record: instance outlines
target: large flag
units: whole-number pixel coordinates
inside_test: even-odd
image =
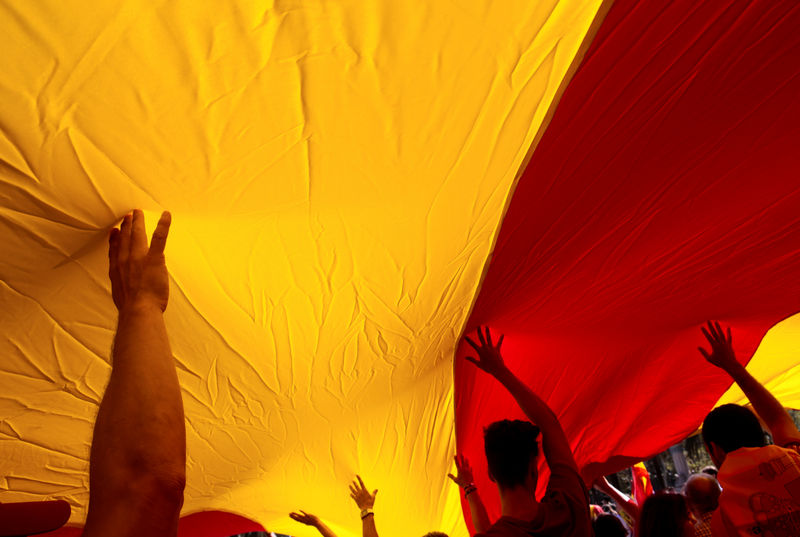
[[[55,498],[71,502],[74,525],[85,520],[90,433],[109,372],[109,352],[115,321],[105,266],[106,231],[131,209],[142,206],[149,218],[168,208],[174,219],[167,254],[172,280],[167,320],[187,411],[188,479],[184,512],[233,512],[276,531],[304,537],[316,533],[287,517],[296,508],[316,513],[342,537],[361,531],[346,484],[358,472],[379,494],[375,517],[383,537],[443,530],[455,537],[466,536],[458,490],[445,479],[456,447],[470,458],[492,513],[499,512],[482,454],[481,428],[495,419],[520,415],[508,394],[461,359],[460,336],[482,323],[505,333],[508,362],[558,413],[588,479],[659,452],[697,427],[731,382],[698,358],[699,324],[713,317],[733,326],[737,351],[745,361],[771,326],[800,309],[800,152],[800,6],[788,0],[638,2],[631,0],[458,1],[415,4],[388,1],[94,1],[1,2],[0,109],[0,502]],[[759,373],[781,394],[798,394],[792,340],[760,351]]]

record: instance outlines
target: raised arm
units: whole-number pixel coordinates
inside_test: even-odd
[[[323,537],[337,537],[335,533],[320,519],[315,515],[301,510],[298,512],[293,512],[289,514],[290,518],[296,521],[309,526],[315,527]]]
[[[362,533],[363,537],[378,537],[378,534],[375,523],[375,518],[373,510],[376,497],[378,491],[376,488],[371,494],[366,487],[361,477],[357,475],[357,480],[353,481],[350,486],[351,496],[361,511],[360,515],[362,522]]]
[[[523,411],[533,423],[540,428],[542,435],[542,446],[544,455],[551,469],[557,464],[565,465],[578,472],[577,466],[569,444],[562,428],[556,416],[545,402],[532,391],[506,367],[501,354],[501,345],[505,336],[501,335],[496,345],[493,344],[489,327],[479,327],[478,334],[479,344],[467,336],[465,340],[477,351],[477,358],[471,357],[465,358],[494,377],[509,391]]]
[[[471,517],[475,531],[478,533],[483,533],[487,531],[491,525],[490,519],[474,482],[473,473],[468,460],[462,456],[455,456],[455,462],[457,470],[457,475],[449,474],[447,476],[462,489],[469,506]]]
[[[710,352],[699,346],[700,351],[707,361],[725,371],[732,378],[745,394],[758,415],[770,430],[776,444],[783,446],[792,443],[800,443],[800,434],[791,417],[777,399],[737,361],[732,345],[732,337],[730,327],[724,333],[719,323],[709,321],[706,327],[700,327],[711,347]]]
[[[620,511],[624,511],[634,523],[638,523],[640,511],[640,507],[629,497],[609,483],[605,477],[601,477],[594,482],[594,488],[609,496],[615,503]]]
[[[185,479],[185,425],[180,389],[163,318],[168,299],[169,282],[164,255],[164,249],[171,220],[169,212],[162,215],[148,248],[143,215],[139,210],[125,217],[119,230],[113,228],[109,240],[109,272],[114,302],[119,312],[117,329],[112,355],[112,372],[97,416],[90,456],[90,501],[84,535],[88,537],[123,536],[175,536],[182,501]]]

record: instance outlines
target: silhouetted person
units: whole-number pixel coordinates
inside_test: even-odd
[[[611,514],[600,514],[592,523],[595,537],[627,537],[629,533],[625,524],[618,516]]]
[[[535,423],[505,420],[493,423],[485,430],[484,441],[490,477],[497,485],[501,500],[502,516],[485,532],[478,535],[495,536],[592,536],[588,494],[580,475],[569,444],[556,416],[543,400],[536,395],[507,368],[501,355],[502,334],[495,346],[489,328],[479,328],[477,333],[480,345],[467,336],[466,341],[475,349],[478,357],[466,357],[469,361],[491,375],[507,389],[530,420]],[[551,473],[546,492],[541,502],[537,501],[535,494],[538,477],[538,437],[541,430],[542,451]]]
[[[658,492],[646,498],[641,510],[637,533],[637,537],[694,537],[694,529],[690,519],[688,508],[685,498],[681,494]]]
[[[719,504],[720,488],[716,478],[708,474],[700,473],[691,475],[684,486],[684,493],[690,510],[694,516],[696,521],[694,525],[695,537],[710,537],[712,534],[710,525],[712,516]]]
[[[730,328],[724,333],[719,323],[709,323],[702,330],[711,346],[711,352],[700,347],[700,351],[710,363],[724,370],[740,387],[771,433],[776,445],[765,445],[765,436],[758,419],[751,411],[741,406],[729,404],[717,408],[710,412],[703,423],[702,435],[708,452],[719,470],[718,477],[722,490],[719,500],[719,507],[711,518],[711,525],[714,536],[748,536],[757,535],[800,536],[800,434],[791,417],[775,397],[738,362],[732,347],[732,338]]]

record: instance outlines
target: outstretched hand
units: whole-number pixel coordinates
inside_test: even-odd
[[[740,365],[736,358],[732,345],[732,337],[730,327],[728,327],[726,333],[724,333],[719,323],[708,321],[707,326],[700,328],[711,346],[711,352],[702,347],[698,347],[700,352],[708,362],[728,372],[732,368]]]
[[[447,476],[460,487],[464,488],[474,483],[473,474],[469,461],[462,455],[456,455],[454,458],[458,475],[454,476],[451,472]]]
[[[309,526],[318,527],[320,524],[320,520],[317,516],[310,513],[306,513],[304,510],[299,510],[299,512],[293,512],[289,514],[290,518],[296,521]]]
[[[351,483],[350,488],[351,496],[360,509],[371,509],[373,508],[378,490],[376,488],[371,494],[367,489],[361,477],[357,475],[355,480]]]
[[[496,345],[493,345],[491,333],[489,327],[479,327],[477,331],[480,346],[468,336],[464,337],[468,344],[474,348],[479,358],[468,356],[465,358],[489,374],[496,375],[506,368],[501,353],[501,346],[505,335],[501,335]]]
[[[119,311],[137,302],[154,304],[164,312],[167,306],[169,291],[169,278],[165,262],[164,251],[171,220],[170,212],[163,212],[148,247],[143,212],[138,209],[125,216],[119,229],[113,227],[109,236],[109,277],[111,281],[113,301]]]

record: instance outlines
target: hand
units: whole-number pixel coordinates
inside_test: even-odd
[[[371,509],[373,508],[378,490],[376,489],[370,494],[360,476],[356,475],[358,481],[354,480],[350,487],[351,496],[360,509]]]
[[[131,214],[125,216],[119,229],[112,228],[109,237],[109,277],[111,281],[112,297],[119,312],[136,302],[153,304],[159,307],[162,312],[166,309],[169,292],[169,277],[165,263],[164,250],[171,221],[170,212],[163,212],[153,235],[148,249],[143,213],[137,209]]]
[[[708,321],[707,327],[701,327],[702,332],[708,341],[711,347],[711,352],[706,351],[703,347],[698,347],[700,352],[708,362],[729,372],[732,368],[740,366],[732,347],[732,337],[730,327],[727,328],[727,336],[723,331],[719,323]]]
[[[465,337],[466,342],[475,349],[478,355],[477,359],[469,356],[465,358],[486,372],[495,376],[506,368],[500,350],[505,335],[501,335],[496,346],[493,346],[490,330],[488,327],[479,327],[477,332],[481,345],[476,344],[469,336]],[[485,336],[483,331],[485,329]]]
[[[460,487],[464,488],[466,486],[474,483],[472,470],[468,460],[463,456],[457,456],[454,457],[457,470],[457,476],[453,476],[453,474],[449,472],[448,477]]]
[[[309,526],[316,527],[320,526],[320,519],[315,515],[308,513],[304,511],[300,510],[299,512],[293,512],[289,514],[290,518],[296,521]]]

